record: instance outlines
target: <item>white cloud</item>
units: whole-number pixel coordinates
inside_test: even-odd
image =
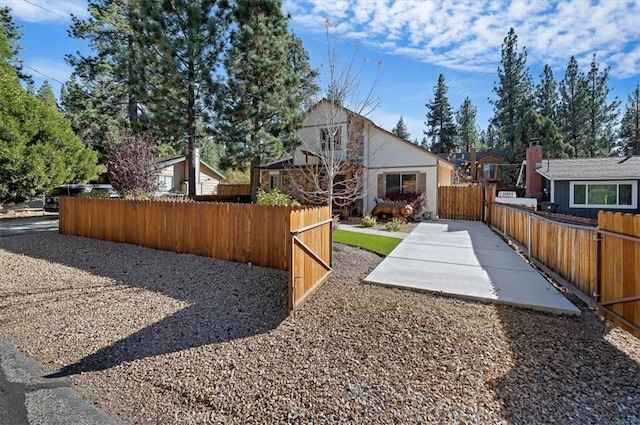
[[[321,0],[291,1],[285,2],[285,8],[291,12],[293,24],[304,26],[307,31],[324,31],[323,18],[331,18],[341,36],[347,38],[356,38],[361,42],[389,53],[402,55],[428,63],[452,69],[485,72],[494,72],[500,61],[500,47],[510,27],[515,27],[520,47],[526,46],[530,65],[547,63],[556,69],[564,69],[570,56],[589,57],[596,52],[599,61],[606,61],[611,67],[611,76],[624,77],[640,74],[637,64],[637,47],[640,43],[640,25],[636,24],[640,12],[640,1],[606,0],[595,1],[567,0],[560,2],[514,0],[492,0],[461,2],[439,1],[411,1],[393,0],[385,1],[357,0],[336,2]]]
[[[88,16],[87,4],[86,0],[29,0],[29,2],[22,0],[0,0],[0,6],[7,6],[11,8],[11,12],[14,18],[32,23],[57,22],[69,22],[71,14],[80,18],[84,18]]]

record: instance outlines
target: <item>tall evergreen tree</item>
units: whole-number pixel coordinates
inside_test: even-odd
[[[302,123],[304,116],[303,106],[305,101],[302,88],[305,84],[293,65],[287,59],[288,49],[291,43],[291,36],[287,30],[287,20],[281,10],[281,2],[277,0],[238,0],[233,15],[237,26],[231,37],[231,48],[225,60],[225,67],[228,78],[221,111],[221,134],[225,144],[224,166],[244,169],[250,167],[251,197],[255,199],[259,183],[259,167],[265,162],[279,158],[284,152],[291,153],[298,143],[294,130]]]
[[[612,90],[608,85],[608,68],[601,70],[594,53],[591,64],[590,69],[585,78],[587,119],[588,118],[586,155],[590,157],[609,155],[614,147],[615,135],[614,127],[616,123],[620,102],[616,97],[609,103],[609,96]]]
[[[19,56],[20,52],[23,50],[23,46],[21,45],[22,33],[20,29],[15,23],[11,14],[11,8],[4,6],[6,7],[0,7],[0,25],[4,31],[11,56],[11,63],[19,78],[27,84],[33,84],[33,80],[31,76],[23,72],[23,62]]]
[[[398,121],[396,125],[391,131],[392,133],[401,138],[405,140],[409,140],[411,136],[404,121],[402,116],[401,116]]]
[[[39,99],[48,106],[53,108],[58,109],[58,105],[56,97],[52,87],[48,80],[45,80],[42,85],[37,92],[37,98]]]
[[[69,36],[87,41],[92,53],[86,56],[78,52],[66,56],[67,63],[75,69],[72,78],[63,88],[61,100],[66,115],[76,129],[80,129],[85,143],[95,146],[100,150],[104,149],[103,143],[107,138],[108,133],[117,131],[124,126],[136,131],[141,109],[140,98],[143,92],[137,58],[141,54],[136,32],[131,22],[139,19],[138,4],[140,0],[89,0],[88,7],[90,16],[85,21],[74,16],[72,25],[69,31]]]
[[[178,145],[186,137],[189,168],[188,179],[188,189],[190,197],[196,194],[195,153],[197,146],[197,126],[200,121],[208,122],[207,112],[210,112],[219,92],[220,80],[216,74],[219,70],[227,40],[230,10],[227,0],[140,0],[140,22],[135,27],[138,33],[138,40],[148,53],[139,59],[143,77],[147,84],[145,107],[153,121],[172,128]]]
[[[478,136],[476,126],[476,118],[477,108],[473,106],[470,99],[466,97],[456,115],[457,131],[460,142],[460,147],[466,152],[470,152],[471,147],[476,147],[478,140]]]
[[[574,154],[573,147],[565,141],[557,127],[550,118],[539,114],[530,108],[520,120],[516,129],[516,143],[517,149],[514,158],[518,164],[526,158],[526,150],[529,145],[529,141],[538,138],[546,154],[551,158],[571,158]]]
[[[549,118],[556,123],[557,117],[558,100],[557,87],[557,83],[555,82],[552,70],[550,66],[545,64],[541,75],[540,76],[540,81],[536,88],[534,95],[534,104],[536,112],[541,115]]]
[[[584,74],[579,71],[578,62],[573,55],[569,61],[564,77],[559,86],[559,92],[560,98],[558,112],[558,120],[560,124],[560,130],[565,140],[573,146],[575,155],[579,157],[584,156],[586,141],[586,130],[588,123],[588,118],[586,106],[586,87]]]
[[[287,62],[293,67],[294,71],[301,80],[301,84],[299,88],[303,97],[303,109],[308,110],[316,101],[316,96],[320,89],[318,85],[319,71],[311,67],[309,55],[302,43],[302,40],[292,33],[288,40],[289,44],[287,56]]]
[[[452,111],[447,95],[448,87],[446,86],[443,74],[439,74],[437,85],[434,88],[434,98],[426,105],[427,109],[427,119],[425,123],[427,127],[425,134],[431,138],[430,151],[437,153],[447,153],[456,151],[456,138],[457,134]]]
[[[481,130],[479,134],[479,149],[486,149],[491,150],[499,147],[500,138],[498,133],[496,129],[492,123],[489,123],[486,130]]]
[[[498,69],[498,82],[494,84],[493,90],[498,98],[489,102],[494,106],[494,115],[492,122],[500,136],[500,145],[508,151],[514,150],[515,144],[515,130],[518,122],[531,104],[532,81],[526,63],[527,55],[525,47],[518,53],[518,39],[512,27],[505,38],[501,48],[501,65]]]
[[[620,125],[620,136],[622,144],[620,147],[626,152],[626,148],[633,148],[633,155],[640,155],[640,83],[629,96],[625,110]]]
[[[0,30],[0,101],[2,108],[0,116],[0,202],[21,202],[34,196],[43,193],[64,182],[81,182],[95,176],[96,170],[95,162],[96,158],[95,153],[85,148],[82,143],[73,133],[69,124],[56,108],[46,104],[24,90],[13,66],[13,55],[3,30]]]

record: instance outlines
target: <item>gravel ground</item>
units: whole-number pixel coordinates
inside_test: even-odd
[[[123,423],[150,424],[187,423],[395,423],[636,424],[640,422],[640,340],[602,321],[585,307],[581,317],[565,317],[362,284],[360,280],[380,262],[378,255],[336,244],[334,275],[294,317],[286,317],[286,273],[270,269],[50,233],[0,239],[0,333],[53,374],[69,377],[82,395]]]

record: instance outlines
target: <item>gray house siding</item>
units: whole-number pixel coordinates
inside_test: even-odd
[[[602,210],[609,211],[636,214],[640,214],[640,208],[634,209],[623,209],[613,208],[609,209],[599,208],[570,208],[570,180],[556,180],[554,186],[554,203],[558,204],[557,213],[581,217],[597,219],[598,211]],[[638,198],[640,201],[640,184],[638,184]]]

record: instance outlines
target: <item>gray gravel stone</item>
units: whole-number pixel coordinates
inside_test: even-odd
[[[640,340],[604,322],[585,307],[581,317],[566,317],[363,284],[361,280],[382,260],[376,254],[336,244],[334,274],[294,317],[286,317],[286,272],[211,259],[56,234],[36,234],[3,239],[0,246],[0,333],[38,361],[48,373],[69,377],[82,395],[122,423],[148,424],[167,423],[342,423],[591,424],[632,424],[640,422]]]

